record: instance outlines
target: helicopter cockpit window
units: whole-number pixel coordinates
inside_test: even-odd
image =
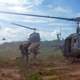
[[[73,49],[78,48],[78,39],[74,39],[73,42],[72,48],[75,48]]]
[[[77,40],[78,39],[74,39],[74,44],[73,42],[74,46],[74,47],[78,47]]]

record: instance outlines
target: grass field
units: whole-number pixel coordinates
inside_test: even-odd
[[[25,79],[26,80],[42,80],[40,75],[39,72],[41,68],[42,70],[43,66],[48,65],[47,62],[51,61],[52,62],[56,59],[58,59],[62,57],[61,51],[56,49],[53,47],[51,46],[53,46],[52,43],[50,45],[49,42],[47,44],[46,42],[41,44],[40,53],[38,56],[38,59],[36,63],[37,63],[36,65],[35,63],[32,59],[32,61],[30,61],[31,68],[26,69],[26,64],[25,66],[23,61],[22,63],[20,56],[21,58],[21,55],[19,49],[20,48],[18,48],[20,43],[18,42],[19,43],[14,42],[12,43],[6,43],[0,46],[0,65],[8,66],[9,64],[16,65],[20,70],[23,75],[24,75]],[[37,69],[34,68],[38,67],[37,68]]]
[[[15,57],[21,56],[19,49],[19,44],[20,46],[21,42],[15,42],[11,43],[6,43],[2,45],[0,45],[0,57],[12,58]],[[40,55],[43,57],[45,57],[49,55],[57,55],[59,53],[60,55],[61,51],[60,50],[56,51],[58,50],[52,46],[54,46],[54,42],[45,42],[47,41],[41,43],[40,51]]]
[[[54,47],[54,45],[55,47],[54,42],[50,42],[46,41],[48,42],[43,42],[41,43],[40,54],[38,54],[38,56],[37,60],[31,59],[29,60],[29,64],[27,64],[22,60],[20,52],[18,48],[20,43],[20,42],[7,43],[0,46],[0,80],[80,80],[80,63],[71,64],[70,61],[67,61],[66,63],[66,61],[62,54],[61,50],[58,50],[60,49]]]

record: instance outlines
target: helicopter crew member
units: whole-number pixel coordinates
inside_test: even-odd
[[[33,53],[35,49],[35,54],[37,54],[40,46],[40,34],[36,32],[36,29],[33,30],[35,31],[31,34],[30,35],[28,40],[30,44],[28,48],[28,50],[31,54],[32,51]]]

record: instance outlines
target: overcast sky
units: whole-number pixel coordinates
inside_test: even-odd
[[[37,28],[39,33],[40,33],[42,41],[43,40],[51,40],[56,39],[56,34],[60,32],[61,30],[62,36],[63,38],[67,37],[70,34],[76,31],[76,24],[73,22],[66,21],[53,19],[37,18],[28,16],[12,15],[8,14],[4,14],[0,13],[0,43],[5,42],[17,41],[21,41],[28,40],[26,39],[30,36],[28,35],[33,32],[33,31],[26,29],[10,24],[10,22],[13,22],[21,24],[26,26],[33,27]],[[80,0],[0,0],[0,11],[7,11],[11,12],[26,13],[35,14],[48,15],[53,16],[64,17],[71,18],[80,16]],[[8,40],[2,41],[2,40],[3,36],[4,37]],[[6,21],[2,21],[2,20],[6,20]],[[6,22],[7,20],[9,22]]]

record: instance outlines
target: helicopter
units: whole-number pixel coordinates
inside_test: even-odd
[[[62,49],[63,55],[64,57],[68,59],[71,58],[74,60],[75,58],[80,59],[80,26],[79,28],[80,21],[80,17],[73,18],[69,18],[57,17],[50,16],[38,15],[30,14],[20,13],[12,12],[0,11],[0,13],[6,14],[17,15],[29,16],[36,17],[48,18],[52,19],[56,19],[70,21],[75,22],[77,24],[76,33],[70,34],[64,41],[64,42],[63,46],[59,47]],[[21,25],[20,25],[12,23],[13,24],[19,26],[23,26]],[[57,36],[59,36],[58,34]]]
[[[26,29],[33,30],[33,31],[38,30],[38,29],[26,26],[16,23],[11,22],[1,19],[0,20],[0,21],[4,22],[17,26],[22,27]],[[3,36],[2,41],[8,40],[4,37]]]
[[[3,39],[2,37],[2,40],[6,40],[5,36]]]

